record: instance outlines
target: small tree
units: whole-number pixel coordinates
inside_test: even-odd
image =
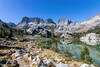
[[[69,56],[69,52],[66,50],[65,49],[64,54],[67,58]]]
[[[90,57],[88,48],[85,46],[84,47],[84,48],[80,55],[80,59],[83,60],[87,61],[92,62],[92,58]]]
[[[92,58],[88,55],[87,57],[87,61],[92,62]]]
[[[84,60],[84,54],[85,53],[81,52],[80,57],[81,60]]]

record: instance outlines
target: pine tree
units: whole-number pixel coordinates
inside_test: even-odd
[[[55,40],[54,37],[54,25],[52,25],[51,28],[51,38],[53,44]]]
[[[80,59],[83,60],[87,61],[92,62],[92,58],[90,57],[88,48],[85,46],[84,47],[84,48],[80,55]]]
[[[87,61],[92,62],[92,58],[88,55],[87,57]]]
[[[64,54],[67,58],[69,56],[69,52],[66,50],[65,49]]]
[[[54,32],[54,25],[52,25],[51,28],[51,36],[52,48],[57,52],[58,51],[57,44],[55,41]]]
[[[85,53],[81,52],[80,57],[81,60],[84,60],[84,54]]]

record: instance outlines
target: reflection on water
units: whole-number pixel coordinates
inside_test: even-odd
[[[65,40],[65,39],[62,39],[62,40],[57,40],[55,45],[54,44],[52,45],[54,47],[54,46],[59,49],[60,52],[64,52],[66,49],[72,56],[76,56],[77,58],[79,58],[80,54],[81,53],[82,49],[85,44],[88,47],[90,54],[90,55],[95,63],[96,63],[100,65],[100,45],[96,45],[96,44],[99,44],[98,41],[90,41],[89,42],[87,41],[87,44],[84,43],[80,41],[77,40]],[[51,42],[50,41],[41,41],[41,44],[46,44],[46,42],[47,42],[47,45],[51,45]],[[90,45],[91,43],[95,45],[93,46]],[[87,45],[87,44],[89,44]],[[40,42],[40,41],[39,41]],[[55,45],[56,45],[56,46]]]
[[[79,41],[73,41],[70,43],[62,44],[64,43],[60,44],[62,43],[59,44],[58,42],[58,46],[59,50],[63,51],[67,49],[68,51],[68,52],[77,57],[79,57],[82,50],[83,44],[84,46],[85,44]],[[87,47],[88,47],[90,54],[90,55],[93,59],[93,61],[97,62],[100,66],[100,46],[92,46],[86,45]],[[64,39],[64,41],[65,41],[65,40]],[[61,41],[60,40],[60,42],[61,42]]]
[[[72,42],[72,40],[63,40],[65,39],[59,41],[63,44],[68,44]]]
[[[80,40],[83,42],[89,45],[96,45],[100,44],[100,40]]]

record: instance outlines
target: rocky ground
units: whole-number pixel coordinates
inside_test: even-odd
[[[7,42],[0,42],[0,47],[4,47],[2,48],[0,48],[0,62],[3,62],[1,63],[0,63],[1,67],[5,67],[3,66],[8,67],[96,67],[96,66],[92,64],[88,64],[84,62],[80,61],[74,57],[66,57],[63,55],[52,50],[44,48],[40,48],[42,47],[32,42],[13,42],[9,41]],[[3,63],[4,59],[4,57],[6,61],[4,62],[6,63]],[[2,55],[3,54],[5,55]]]

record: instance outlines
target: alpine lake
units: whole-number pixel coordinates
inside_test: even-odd
[[[91,56],[92,60],[92,62],[100,66],[100,41],[91,41],[83,42],[79,40],[76,40],[62,39],[57,38],[59,39],[55,39],[55,44],[52,44],[52,43],[50,39],[45,39],[47,38],[43,39],[45,38],[42,39],[42,38],[38,39],[34,39],[33,41],[38,44],[41,45],[48,45],[48,46],[57,48],[60,53],[65,53],[63,52],[68,51],[69,54],[74,57],[79,58],[80,58],[80,55],[83,49],[83,46],[86,46],[88,48],[90,56]]]

